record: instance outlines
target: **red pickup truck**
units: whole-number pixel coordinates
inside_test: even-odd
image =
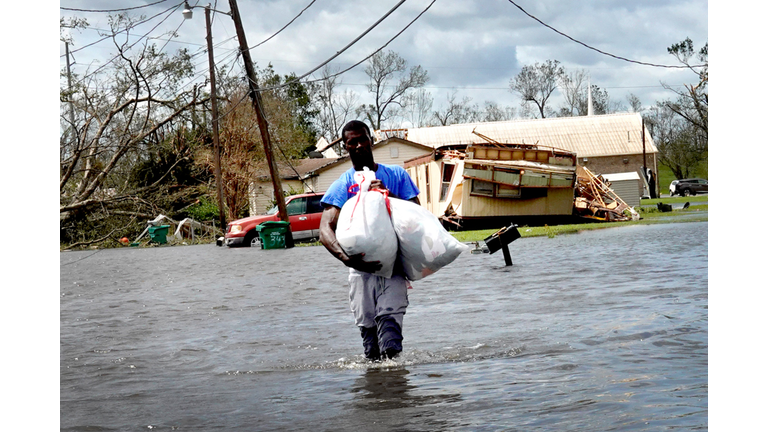
[[[286,207],[289,218],[291,232],[294,240],[298,241],[319,238],[319,227],[323,208],[320,201],[325,193],[307,193],[286,197]],[[228,247],[251,246],[260,240],[255,226],[267,221],[280,221],[276,205],[264,215],[252,216],[230,222],[227,226],[225,237],[225,243]]]

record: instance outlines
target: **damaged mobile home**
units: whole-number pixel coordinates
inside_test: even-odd
[[[432,148],[430,154],[404,161],[404,166],[422,191],[419,197],[422,204],[438,217],[466,228],[502,226],[509,222],[534,225],[572,222],[586,217],[590,220],[622,220],[629,212],[616,212],[618,207],[639,205],[640,197],[648,195],[649,186],[643,173],[646,165],[655,179],[658,151],[639,114],[635,113],[557,118],[518,120],[377,131],[377,138],[384,139],[395,133],[400,138]],[[587,195],[579,185],[592,182],[598,185]],[[591,177],[576,167],[588,168],[595,175]],[[599,208],[599,210],[587,214],[582,210]],[[616,182],[616,188],[612,190],[610,180]]]
[[[428,210],[449,224],[463,228],[473,226],[475,222],[505,224],[512,220],[519,222],[529,219],[539,222],[572,216],[576,181],[576,154],[568,151],[532,144],[501,143],[476,133],[488,142],[483,144],[459,145],[437,149],[429,155],[406,161],[405,168],[425,195],[421,202]]]

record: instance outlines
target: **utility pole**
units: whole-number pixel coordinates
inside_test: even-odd
[[[268,129],[268,125],[262,109],[262,101],[246,38],[239,13],[236,0],[229,0],[231,11],[231,15],[234,22],[242,56],[245,66],[250,91],[249,92],[253,107],[257,116],[257,120],[261,134],[264,150],[273,184],[274,194],[277,203],[278,211],[281,220],[285,222],[289,222],[288,216],[279,173],[276,162],[273,155],[270,137]],[[286,248],[291,248],[295,246],[290,228],[289,227],[286,237]]]
[[[215,179],[217,188],[219,215],[219,220],[222,232],[226,233],[227,228],[223,202],[223,192],[221,170],[221,156],[219,136],[217,99],[215,73],[215,67],[212,42],[211,21],[211,11],[210,4],[205,7],[205,12],[207,35],[207,42],[211,88],[212,120],[214,149]]]
[[[70,54],[69,49],[68,42],[65,42],[65,49],[67,61],[67,68],[68,90],[70,91],[69,102],[70,111],[69,112],[71,127],[72,141],[75,145],[78,138],[76,132],[74,114],[74,108],[71,95],[72,89],[71,77],[70,62]]]

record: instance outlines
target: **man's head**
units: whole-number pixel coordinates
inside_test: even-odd
[[[345,125],[342,130],[342,140],[356,170],[361,170],[365,166],[372,170],[376,170],[376,165],[373,158],[372,147],[373,144],[370,130],[364,122],[357,120],[352,120]]]

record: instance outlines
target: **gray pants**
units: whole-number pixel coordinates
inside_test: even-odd
[[[359,327],[371,328],[376,326],[376,319],[388,315],[395,319],[398,325],[402,328],[402,321],[408,305],[408,300],[406,280],[401,275],[395,275],[391,278],[386,278],[358,271],[350,267],[349,272],[350,290],[349,294],[351,310],[355,319],[355,324]]]
[[[350,306],[355,318],[355,324],[360,328],[366,359],[378,361],[382,356],[386,358],[395,358],[402,350],[402,330],[403,316],[408,305],[407,286],[406,280],[400,275],[386,278],[350,269],[349,279],[350,287]]]

